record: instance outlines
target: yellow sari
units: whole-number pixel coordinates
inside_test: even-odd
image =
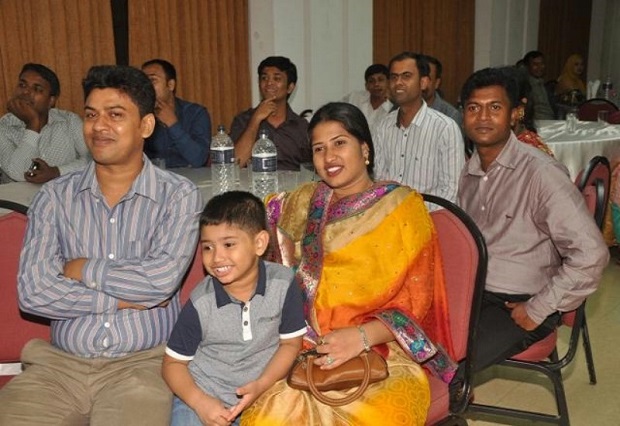
[[[396,338],[394,342],[373,348],[386,357],[390,375],[388,379],[370,386],[360,399],[341,407],[330,407],[317,402],[309,393],[289,388],[284,380],[277,383],[242,414],[241,425],[424,425],[430,403],[430,393],[426,373],[413,359],[426,348],[416,346],[420,340],[413,339],[412,321],[421,326],[430,338],[451,352],[445,292],[438,243],[431,219],[419,194],[409,188],[393,184],[378,183],[366,192],[331,203],[331,190],[323,183],[305,185],[292,193],[279,195],[267,202],[269,220],[278,237],[273,257],[287,265],[297,267],[297,276],[304,291],[309,332],[306,338],[306,347],[314,345],[318,336],[339,328],[362,324],[370,320],[379,319],[392,330]],[[455,366],[445,357],[437,364],[438,355],[425,365],[434,364],[435,372],[449,382]],[[338,397],[342,392],[332,390],[328,395]]]

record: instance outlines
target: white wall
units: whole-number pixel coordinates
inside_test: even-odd
[[[249,0],[251,72],[253,105],[257,104],[260,98],[257,85],[257,65],[267,56],[276,55],[289,57],[298,68],[298,85],[290,101],[293,111],[300,112],[307,108],[315,110],[328,101],[339,100],[342,96],[350,91],[364,88],[364,71],[372,62],[372,0]]]

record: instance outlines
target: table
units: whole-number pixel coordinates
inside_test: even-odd
[[[615,157],[620,158],[620,125],[612,125],[604,123],[579,121],[577,125],[577,131],[571,134],[566,131],[566,123],[562,120],[536,120],[538,134],[553,152],[557,160],[563,163],[568,168],[571,178],[575,179],[580,170],[584,168],[593,156],[602,155],[608,158],[613,165]]]
[[[25,182],[13,182],[6,184],[0,185],[0,199],[4,199],[19,203],[24,205],[29,206],[42,185]],[[205,203],[213,197],[213,192],[210,168],[206,167],[200,168],[180,168],[170,169],[170,171],[183,176],[194,182],[201,192]],[[291,190],[300,183],[315,180],[316,176],[311,172],[278,171],[278,177],[280,190]],[[236,182],[235,189],[249,191],[250,189],[250,174],[248,169],[236,170]],[[7,210],[0,209],[0,215],[7,213]]]

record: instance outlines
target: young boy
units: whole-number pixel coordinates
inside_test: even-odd
[[[301,292],[291,269],[259,259],[268,247],[269,235],[266,229],[266,215],[264,206],[258,198],[248,192],[232,191],[214,197],[207,204],[200,218],[200,240],[203,264],[210,275],[199,284],[184,307],[174,328],[167,346],[162,369],[163,377],[176,396],[173,405],[171,425],[229,425],[248,406],[277,381],[286,375],[301,348],[302,338],[306,331]]]

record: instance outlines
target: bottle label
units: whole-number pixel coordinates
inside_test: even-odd
[[[234,149],[228,148],[219,148],[210,150],[211,162],[213,164],[230,164],[234,163]]]
[[[252,172],[275,172],[277,169],[277,157],[272,155],[264,157],[252,156]]]

